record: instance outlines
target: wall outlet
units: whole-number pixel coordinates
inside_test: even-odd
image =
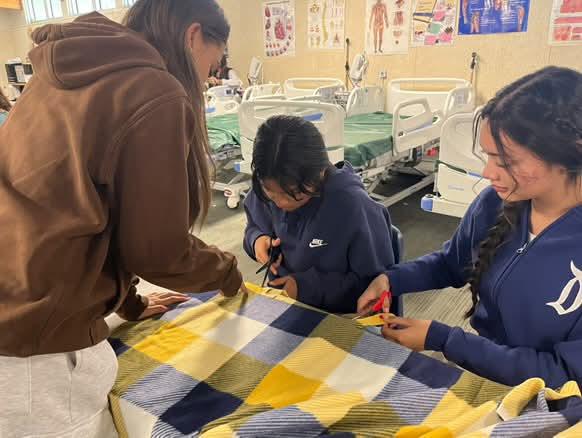
[[[379,78],[382,80],[386,80],[387,78],[387,71],[385,70],[381,70],[379,74]]]

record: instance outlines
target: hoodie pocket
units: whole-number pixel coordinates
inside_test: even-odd
[[[0,411],[0,418],[4,417],[6,418],[27,416],[31,414],[31,359],[0,356],[0,392],[2,400]]]

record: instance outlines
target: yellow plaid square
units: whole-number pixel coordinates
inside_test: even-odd
[[[167,324],[163,329],[156,332],[152,335],[144,339],[133,347],[134,349],[162,363],[168,362],[173,357],[180,352],[193,343],[198,337],[190,332],[172,324]]]
[[[321,338],[306,338],[289,356],[285,358],[281,364],[290,370],[300,375],[313,379],[323,381],[345,358],[347,354],[345,351],[338,348]]]
[[[178,370],[200,381],[205,380],[235,355],[235,351],[225,346],[203,338],[198,338],[193,348],[188,349],[173,357],[168,363]]]
[[[291,371],[280,365],[276,365],[273,369],[261,382],[249,396],[245,402],[252,405],[267,404],[275,408],[281,408],[295,404],[310,399],[320,386],[322,382],[304,377]]]

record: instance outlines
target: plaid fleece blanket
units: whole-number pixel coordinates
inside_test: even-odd
[[[120,368],[116,384],[110,396],[111,409],[121,437],[313,437],[317,436],[416,437],[487,437],[558,436],[562,438],[582,436],[582,401],[577,384],[569,383],[559,392],[545,390],[542,380],[534,379],[516,388],[510,388],[491,382],[386,341],[353,321],[308,308],[272,291],[256,291],[228,299],[216,293],[197,294],[160,318],[125,324],[115,331],[110,340],[118,356]]]

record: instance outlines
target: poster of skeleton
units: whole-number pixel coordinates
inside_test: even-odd
[[[345,0],[308,0],[307,6],[308,8],[308,49],[343,49],[345,45]]]
[[[295,54],[295,9],[294,0],[281,0],[277,1],[269,1],[263,3],[263,19],[265,55],[268,57],[291,56]]]
[[[553,0],[553,6],[550,21],[549,43],[552,45],[565,45],[582,44],[582,0]]]
[[[411,8],[413,0],[366,0],[366,13],[365,18],[366,34],[365,38],[366,44],[366,53],[373,55],[383,55],[408,53],[410,34]]]
[[[412,16],[412,46],[421,46],[452,45],[454,36],[456,24],[457,0],[416,0]]]

